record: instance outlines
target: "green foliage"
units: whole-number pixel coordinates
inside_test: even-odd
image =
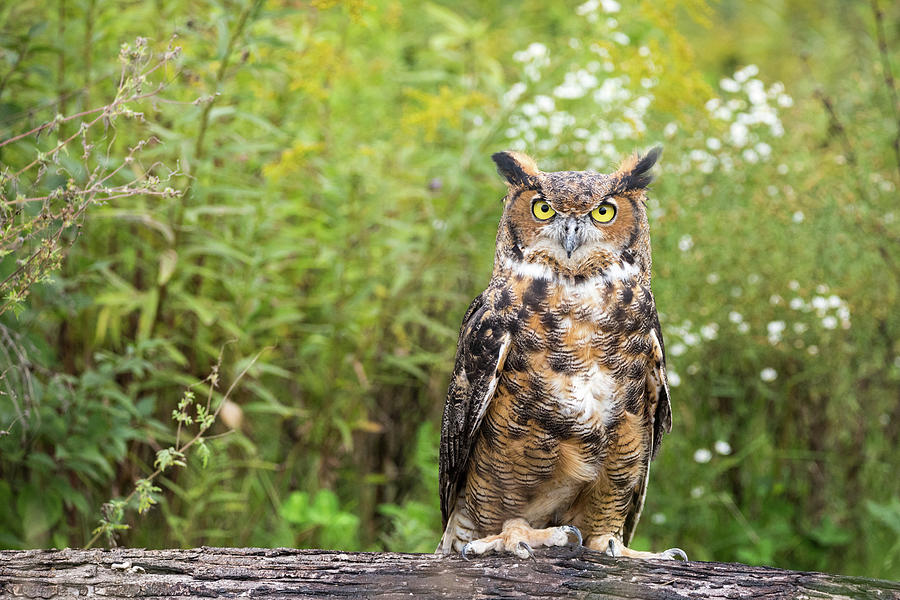
[[[311,538],[313,533],[324,547],[352,550],[359,550],[359,529],[360,521],[357,515],[340,509],[337,495],[331,490],[323,489],[316,492],[315,496],[311,499],[309,493],[298,491],[292,492],[279,509],[280,516],[296,530],[300,538]]]
[[[868,3],[654,1],[561,3],[255,2],[243,0],[106,3],[66,0],[51,5],[27,0],[0,7],[0,277],[4,312],[0,319],[0,505],[0,546],[76,546],[98,536],[135,546],[277,545],[432,551],[440,534],[436,468],[439,419],[462,312],[488,280],[503,187],[488,156],[509,146],[530,151],[544,168],[610,168],[626,153],[662,142],[666,148],[650,201],[656,292],[669,359],[676,424],[652,470],[648,502],[635,544],[644,548],[682,547],[693,557],[896,577],[900,373],[898,176],[896,112],[884,68],[897,70],[896,7],[884,5],[879,22]],[[221,394],[213,364],[240,386]]]

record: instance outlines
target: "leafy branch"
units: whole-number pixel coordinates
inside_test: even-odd
[[[138,514],[144,514],[158,502],[156,495],[163,491],[153,483],[162,474],[172,467],[187,467],[187,451],[194,447],[203,467],[207,465],[210,452],[206,442],[205,434],[213,425],[236,386],[257,361],[263,350],[254,356],[233,381],[216,407],[214,411],[210,412],[213,394],[219,383],[219,373],[222,357],[220,352],[219,359],[205,379],[187,388],[172,415],[173,420],[177,423],[176,439],[174,445],[158,451],[154,463],[155,470],[145,478],[136,480],[134,489],[125,498],[113,499],[103,505],[101,523],[92,531],[93,537],[86,543],[85,548],[91,548],[101,536],[106,536],[110,544],[114,544],[116,533],[130,528],[123,522],[126,512],[136,497]],[[205,404],[197,404],[193,388],[203,384],[208,384],[208,392]],[[181,438],[183,428],[197,424],[198,430],[190,439],[182,443]]]

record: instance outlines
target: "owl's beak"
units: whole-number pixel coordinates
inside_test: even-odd
[[[562,242],[563,247],[566,251],[569,258],[571,258],[572,253],[582,244],[582,223],[575,218],[569,217],[564,224],[564,234]]]

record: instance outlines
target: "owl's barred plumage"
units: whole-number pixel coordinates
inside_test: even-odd
[[[655,148],[645,155],[628,158],[613,175],[573,171],[542,173],[531,158],[518,152],[501,152],[492,157],[509,187],[498,232],[493,274],[488,288],[473,301],[464,317],[442,422],[440,457],[440,491],[444,534],[438,551],[446,553],[475,547],[476,552],[511,546],[513,539],[548,545],[565,543],[566,536],[550,528],[538,533],[531,528],[574,526],[584,533],[586,545],[600,549],[629,543],[644,503],[650,461],[656,454],[663,434],[672,428],[662,335],[650,283],[650,246],[644,194],[660,151]]]

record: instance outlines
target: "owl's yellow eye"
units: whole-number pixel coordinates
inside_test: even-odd
[[[532,208],[533,215],[539,220],[548,220],[554,216],[557,212],[544,200],[538,200],[533,203]]]
[[[616,214],[616,208],[614,205],[607,203],[603,203],[591,211],[591,217],[596,221],[600,223],[607,223],[613,220]]]

